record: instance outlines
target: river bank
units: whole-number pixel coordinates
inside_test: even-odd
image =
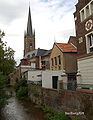
[[[0,120],[44,120],[43,115],[44,117],[44,112],[39,109],[35,108],[34,103],[33,105],[29,99],[25,100],[18,100],[15,95],[15,93],[13,89],[14,88],[9,87],[8,89],[7,87],[7,93],[11,95],[12,95],[8,100],[8,105],[7,105],[2,109],[0,117]]]

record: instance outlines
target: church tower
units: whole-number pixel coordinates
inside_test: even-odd
[[[24,56],[29,52],[35,50],[35,29],[33,32],[32,23],[31,16],[30,5],[29,8],[28,19],[27,26],[27,30],[24,34]]]

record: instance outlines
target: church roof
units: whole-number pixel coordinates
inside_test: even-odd
[[[29,52],[25,55],[24,59],[35,57],[37,57],[41,56],[46,53],[47,50],[38,48],[39,49],[32,50],[34,51]]]

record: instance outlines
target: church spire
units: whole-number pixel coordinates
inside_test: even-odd
[[[31,16],[30,5],[29,6],[29,11],[28,16],[27,29],[27,34],[28,36],[32,36],[33,35],[32,24]]]

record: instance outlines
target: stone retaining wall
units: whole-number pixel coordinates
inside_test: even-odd
[[[93,120],[93,94],[89,93],[84,93],[77,91],[60,90],[50,89],[43,88],[38,86],[33,85],[29,85],[30,91],[29,90],[30,97],[33,102],[37,104],[40,104],[48,107],[52,107],[54,109],[58,111],[71,112],[84,112],[85,116],[89,117],[88,118],[88,120]],[[35,91],[36,88],[36,94],[32,92],[31,91],[32,87]]]

